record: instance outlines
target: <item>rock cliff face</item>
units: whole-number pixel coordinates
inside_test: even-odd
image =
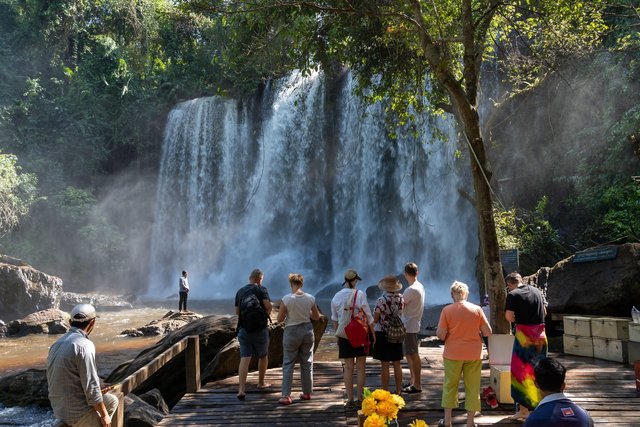
[[[5,256],[0,256],[0,312],[0,318],[5,320],[22,318],[34,312],[51,308],[59,308],[62,291],[62,279],[44,273],[33,268],[22,261]]]
[[[549,305],[547,310],[551,313],[586,314],[618,316],[630,317],[632,306],[640,307],[640,243],[619,245],[616,259],[577,263],[572,263],[574,256],[561,261],[551,268],[542,268],[535,274],[524,278],[525,282],[533,284],[545,291]]]

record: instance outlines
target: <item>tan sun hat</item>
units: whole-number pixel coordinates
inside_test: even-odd
[[[381,279],[377,286],[384,291],[389,292],[396,292],[402,289],[402,285],[399,281],[396,276],[389,275]]]

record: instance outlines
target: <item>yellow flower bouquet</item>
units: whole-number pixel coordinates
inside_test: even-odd
[[[362,414],[366,416],[364,427],[383,427],[387,426],[394,420],[398,426],[397,418],[399,410],[405,406],[405,401],[401,396],[382,389],[378,389],[372,392],[368,388],[364,388],[364,397],[361,408]]]

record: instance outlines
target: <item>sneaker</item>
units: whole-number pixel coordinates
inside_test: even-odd
[[[279,399],[278,403],[284,405],[288,405],[292,404],[292,400],[290,396],[283,396],[283,397]]]
[[[302,393],[299,395],[300,399],[305,400],[311,400],[311,395],[308,393]]]

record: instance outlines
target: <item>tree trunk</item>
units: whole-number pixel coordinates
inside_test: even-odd
[[[490,322],[494,333],[507,334],[510,330],[510,326],[504,316],[504,308],[506,297],[506,292],[493,213],[493,203],[490,185],[491,173],[486,156],[484,144],[480,132],[480,123],[477,111],[468,105],[462,106],[457,102],[458,120],[462,127],[468,144],[471,170],[475,193],[476,210],[479,221],[479,236],[483,260],[485,288],[489,294],[491,317]]]

